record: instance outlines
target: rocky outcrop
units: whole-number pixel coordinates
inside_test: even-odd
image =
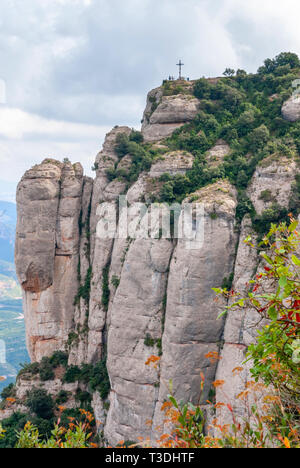
[[[260,163],[257,167],[254,175],[247,191],[256,211],[260,215],[266,209],[275,203],[285,208],[288,208],[291,192],[292,183],[294,182],[297,171],[297,164],[293,159],[278,155],[271,155]]]
[[[282,111],[282,116],[287,120],[291,122],[295,122],[299,120],[300,118],[300,98],[299,94],[296,94],[292,96],[283,104]]]
[[[19,280],[24,290],[38,293],[45,290],[53,284],[54,272],[54,263],[56,244],[56,223],[58,211],[60,190],[60,183],[62,175],[62,164],[55,161],[48,160],[40,165],[33,168],[27,172],[18,186],[17,192],[18,214],[18,221],[16,235],[16,266]],[[38,218],[35,213],[39,213]]]
[[[80,164],[62,163],[52,160],[45,160],[43,163],[26,172],[17,188],[18,219],[16,237],[16,266],[18,277],[24,291],[24,306],[27,344],[30,356],[33,361],[39,361],[42,357],[51,355],[54,351],[64,348],[69,334],[74,328],[74,301],[78,288],[78,271],[80,240],[80,216],[83,204],[83,192],[85,198],[91,197],[91,184],[89,179],[84,177],[82,168]]]
[[[196,194],[198,198],[197,203],[204,203],[203,232],[204,243],[195,250],[187,245],[184,240],[179,240],[172,257],[168,282],[166,314],[164,329],[159,394],[155,409],[154,422],[153,428],[162,425],[162,418],[161,407],[169,392],[168,381],[173,380],[173,390],[176,398],[190,401],[196,404],[200,401],[200,395],[202,403],[208,399],[209,390],[215,376],[215,365],[211,365],[207,355],[214,352],[218,353],[224,324],[222,320],[216,321],[222,309],[222,304],[215,303],[215,295],[211,289],[217,285],[222,286],[224,278],[228,277],[233,270],[236,236],[234,229],[235,208],[237,203],[235,190],[228,182],[219,182],[209,187],[202,189]],[[201,377],[201,371],[205,376],[205,387],[202,396],[200,391]]]
[[[180,94],[173,96],[163,96],[161,87],[156,90],[151,91],[148,95],[146,108],[143,119],[142,131],[145,141],[159,141],[171,135],[175,129],[179,128],[186,123],[194,119],[200,108],[200,104],[199,100],[190,95]]]
[[[186,151],[173,151],[175,152],[166,153],[162,156],[159,161],[152,165],[150,172],[150,177],[160,177],[162,174],[167,173],[171,175],[181,174],[185,174],[187,171],[192,169],[194,160],[194,156]]]
[[[220,139],[216,143],[214,147],[210,149],[207,153],[207,160],[209,164],[210,167],[216,167],[220,165],[223,161],[225,157],[229,154],[231,150],[229,146],[225,141]]]
[[[238,377],[232,374],[232,369],[242,364],[248,344],[255,338],[253,326],[258,318],[250,310],[242,314],[233,312],[225,319],[216,320],[226,304],[217,302],[212,287],[220,287],[233,276],[234,288],[242,290],[258,268],[259,259],[255,250],[250,250],[242,241],[253,232],[250,218],[244,218],[239,232],[235,223],[237,191],[227,180],[220,180],[191,194],[178,209],[178,225],[186,226],[185,207],[192,203],[189,237],[176,236],[173,229],[165,230],[164,221],[171,215],[165,205],[150,205],[157,198],[165,182],[160,176],[166,173],[171,175],[184,174],[193,168],[194,156],[187,152],[170,150],[159,142],[177,128],[193,119],[199,110],[199,101],[189,94],[164,95],[162,87],[149,92],[142,130],[146,142],[156,142],[152,149],[160,151],[149,170],[143,172],[131,183],[124,177],[109,180],[107,169],[130,170],[135,158],[127,154],[121,159],[115,151],[118,134],[130,135],[131,129],[127,127],[115,127],[107,136],[95,164],[96,176],[94,180],[84,177],[80,164],[62,163],[50,159],[26,172],[17,189],[18,217],[16,248],[16,263],[18,276],[24,292],[24,305],[28,348],[33,361],[38,361],[58,350],[68,351],[69,365],[96,364],[100,362],[107,366],[111,390],[105,402],[96,391],[92,396],[92,404],[99,428],[111,444],[143,437],[155,438],[164,425],[161,408],[169,392],[167,383],[172,379],[175,398],[204,404],[214,378],[224,380],[226,397],[217,390],[217,401],[234,402],[235,408],[242,416],[242,409],[236,397],[250,377],[247,368]],[[285,157],[271,156],[258,165],[247,193],[259,215],[275,202],[287,208],[297,168],[294,161]],[[226,142],[220,140],[206,154],[209,168],[219,166],[230,150]],[[46,389],[52,394],[67,389],[57,377]],[[17,395],[21,401],[28,383],[19,381]],[[161,357],[156,367],[146,366],[146,361],[153,355]],[[220,353],[222,358],[218,366],[208,357]],[[202,393],[200,372],[205,375],[205,385]],[[225,421],[229,416],[220,412],[220,418]]]
[[[253,379],[250,374],[251,362],[246,362],[246,354],[248,346],[254,342],[257,336],[257,331],[259,327],[264,325],[259,314],[253,309],[246,308],[242,310],[238,309],[231,309],[226,319],[224,334],[224,344],[216,376],[217,380],[224,381],[224,384],[216,389],[216,401],[225,404],[217,409],[217,415],[220,424],[232,424],[233,420],[228,405],[232,407],[236,418],[240,418],[240,422],[246,417],[249,407],[246,402],[238,398]],[[283,156],[276,155],[264,159],[256,169],[248,189],[248,194],[257,213],[261,214],[271,206],[275,204],[287,208],[289,203],[293,182],[298,171],[296,162]],[[242,222],[238,248],[236,256],[232,288],[243,295],[247,292],[247,286],[263,266],[263,262],[256,248],[257,244],[257,234],[253,229],[250,217],[246,216]],[[244,240],[250,236],[254,247],[252,248],[245,244]],[[257,402],[266,394],[260,390],[255,397]],[[251,394],[248,399],[251,403]]]
[[[230,404],[236,415],[241,417],[245,416],[246,407],[244,406],[242,401],[237,398],[240,393],[245,391],[247,383],[251,378],[249,371],[250,364],[245,365],[247,347],[253,340],[254,325],[259,323],[259,318],[256,313],[250,310],[234,310],[230,311],[227,317],[224,334],[224,345],[221,354],[221,358],[218,368],[216,379],[224,382],[224,384],[216,389],[216,401],[225,405],[217,410],[217,415],[220,424],[232,424],[232,415],[227,405]],[[246,217],[242,224],[237,254],[234,271],[233,290],[246,293],[246,285],[254,276],[258,268],[259,260],[256,250],[251,248],[243,242],[250,235],[255,237],[250,218]],[[238,372],[237,368],[241,368]]]

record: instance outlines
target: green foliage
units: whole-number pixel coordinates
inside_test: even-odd
[[[40,364],[39,372],[39,376],[42,382],[53,380],[55,376],[53,368],[48,357],[43,357],[43,358]]]
[[[65,352],[61,351],[57,351],[53,353],[53,354],[49,359],[49,361],[53,368],[56,368],[60,366],[66,367],[68,362],[68,354]]]
[[[0,448],[15,448],[17,444],[18,440],[18,433],[23,430],[25,425],[30,421],[36,426],[38,431],[41,438],[45,439],[51,436],[51,432],[53,429],[53,420],[47,420],[28,414],[18,412],[14,412],[12,416],[2,421],[3,429],[4,431],[2,439],[0,436]]]
[[[290,445],[289,438],[299,442],[300,378],[300,296],[299,292],[300,260],[298,255],[300,240],[297,230],[298,221],[291,218],[290,223],[273,224],[269,232],[262,241],[263,252],[261,252],[264,268],[249,284],[247,294],[241,294],[237,291],[231,292],[230,298],[232,303],[227,307],[227,311],[238,309],[255,310],[257,314],[266,324],[259,329],[256,341],[249,346],[247,356],[253,363],[251,372],[256,381],[262,380],[266,386],[272,385],[273,389],[277,391],[271,417],[266,419],[271,436],[280,440],[285,440],[286,447]],[[228,290],[214,290],[229,299]],[[249,236],[245,241],[250,247],[254,247]]]
[[[38,388],[34,388],[27,393],[26,406],[34,413],[39,417],[43,419],[51,419],[54,415],[54,404],[51,396],[44,389]]]
[[[223,289],[225,289],[229,291],[231,290],[234,277],[234,273],[232,273],[228,276],[230,277],[226,277],[223,279],[222,288]]]
[[[17,443],[15,448],[36,448],[40,449],[59,448],[90,448],[98,446],[90,442],[93,434],[91,430],[93,426],[93,419],[91,413],[81,410],[80,409],[79,418],[74,422],[66,421],[65,426],[58,423],[53,426],[51,432],[46,439],[44,438],[40,428],[34,423],[28,422],[23,429],[23,430],[17,433]],[[61,419],[65,418],[64,412]],[[72,412],[75,413],[77,416],[77,412]]]
[[[85,302],[88,305],[90,297],[91,283],[93,273],[92,272],[92,267],[90,266],[87,271],[87,273],[85,279],[84,284],[79,287],[77,294],[74,300],[74,305],[76,305],[80,303],[80,299],[82,298]]]
[[[70,332],[68,336],[67,346],[69,350],[70,348],[75,342],[76,345],[79,341],[79,335],[75,332]]]
[[[16,388],[14,384],[10,384],[10,385],[3,389],[0,395],[3,400],[6,400],[8,398],[14,398],[16,393]]]
[[[85,409],[91,408],[91,405],[92,397],[90,393],[86,391],[84,391],[78,388],[76,392],[75,398],[77,402],[80,402],[80,407],[83,408],[87,408]]]
[[[61,405],[67,402],[69,398],[69,392],[65,391],[66,390],[61,390],[57,395],[55,401],[57,405]]]
[[[231,77],[235,75],[235,70],[230,68],[226,68],[226,69],[223,74],[225,76]]]
[[[54,379],[55,375],[54,371],[57,367],[62,366],[66,367],[68,360],[68,354],[62,351],[57,351],[50,357],[43,357],[40,363],[24,364],[17,377],[29,378],[33,376],[39,375],[41,381],[45,382]]]
[[[109,281],[109,272],[110,264],[109,264],[103,269],[102,276],[102,305],[105,311],[106,310],[107,312],[108,308],[110,296]]]
[[[266,126],[266,125],[262,124],[262,125],[252,131],[249,136],[249,148],[252,152],[256,152],[260,150],[265,146],[268,141],[270,137],[270,132]]]
[[[24,363],[26,364],[22,364],[21,370],[19,371],[18,376],[19,377],[30,376],[34,376],[38,374],[39,374],[39,363]]]
[[[238,218],[247,213],[253,214],[253,208],[243,194],[249,183],[259,162],[270,155],[285,155],[289,157],[295,157],[299,155],[300,143],[300,122],[292,123],[285,121],[280,114],[283,101],[289,97],[292,91],[291,83],[298,75],[300,67],[279,76],[267,75],[259,73],[255,75],[248,75],[241,70],[233,77],[221,78],[216,82],[203,79],[198,80],[194,86],[194,95],[201,100],[201,110],[194,120],[174,132],[171,137],[165,141],[171,150],[185,150],[191,152],[195,157],[193,168],[184,176],[171,177],[166,181],[160,194],[159,201],[164,201],[170,203],[174,201],[180,202],[189,194],[221,178],[228,178],[232,184],[236,186],[239,192],[240,198]],[[231,148],[231,152],[217,168],[209,167],[205,153],[221,138],[226,140]],[[294,65],[298,62],[288,54],[276,58],[275,62],[281,63],[291,60]],[[293,205],[297,205],[298,201],[297,195]]]
[[[293,54],[279,54],[268,66],[268,73],[260,71],[256,74],[247,75],[243,70],[239,70],[236,76],[221,78],[216,81],[210,81],[203,78],[197,81],[194,86],[194,95],[201,100],[201,110],[194,120],[178,129],[165,142],[171,150],[185,150],[191,152],[195,157],[193,168],[184,176],[178,176],[169,178],[164,185],[160,195],[159,201],[165,201],[169,203],[176,201],[180,202],[189,194],[221,178],[228,178],[237,188],[241,196],[238,218],[242,213],[251,213],[253,208],[246,200],[243,194],[248,185],[258,164],[269,155],[285,155],[292,158],[299,156],[300,144],[300,122],[291,123],[284,120],[281,115],[282,104],[291,94],[293,80],[299,77],[300,67],[298,58]],[[231,148],[231,153],[225,157],[224,162],[217,168],[210,168],[204,153],[221,138],[228,142]],[[294,209],[299,202],[297,194],[293,203]],[[277,74],[272,73],[275,69]]]
[[[141,172],[149,170],[154,159],[160,155],[161,151],[158,149],[154,149],[148,144],[143,144],[143,137],[141,133],[133,130],[131,134],[128,136],[124,133],[117,134],[115,150],[120,160],[126,155],[130,155],[131,163],[129,169],[117,169],[118,162],[114,167],[107,170],[107,175],[110,181],[116,178],[123,180],[131,184],[136,181]]]
[[[64,376],[64,382],[67,383],[81,382],[89,386],[90,392],[98,391],[102,399],[106,399],[110,390],[110,383],[106,365],[106,358],[94,364],[84,364],[80,367],[76,366],[70,366],[68,367]]]
[[[210,99],[212,86],[210,82],[207,79],[203,78],[197,81],[194,86],[194,95],[199,99]]]
[[[81,375],[81,371],[79,367],[78,366],[70,365],[72,366],[68,366],[64,375],[63,380],[64,383],[73,383],[79,380]]]
[[[159,356],[163,355],[162,354],[162,339],[160,338],[156,339],[152,338],[152,337],[148,332],[144,341],[144,345],[148,347],[152,347],[157,346],[159,352]]]
[[[271,227],[271,225],[279,222],[282,220],[288,220],[288,210],[282,207],[276,203],[273,203],[270,207],[263,211],[264,212],[260,215],[255,214],[252,219],[254,229],[260,234],[264,234],[268,232]]]
[[[258,164],[270,155],[284,155],[291,158],[299,157],[300,143],[300,122],[291,123],[284,120],[281,115],[282,103],[292,94],[292,81],[299,77],[300,68],[299,59],[295,54],[285,53],[279,55],[273,60],[266,61],[266,69],[260,69],[257,74],[248,74],[240,69],[233,77],[233,70],[229,70],[226,77],[213,80],[200,79],[194,85],[194,94],[200,101],[201,110],[194,120],[177,129],[165,142],[170,150],[178,150],[191,152],[195,158],[192,170],[183,175],[160,179],[164,183],[157,201],[170,203],[175,202],[181,203],[189,194],[221,178],[227,178],[239,191],[238,221],[246,213],[253,215],[253,207],[246,199],[244,193]],[[116,148],[120,157],[130,153],[134,162],[130,172],[124,175],[113,169],[112,176],[124,178],[129,182],[134,181],[140,172],[148,169],[157,155],[148,145],[137,144],[125,135],[119,135]],[[231,152],[218,167],[210,167],[205,153],[221,138],[228,142],[231,148]],[[164,86],[168,93],[173,93],[173,86],[167,81]],[[297,194],[291,204],[296,211],[299,200]],[[272,220],[279,221],[278,217],[273,217]],[[133,143],[137,146],[129,146]]]
[[[266,59],[263,66],[259,68],[258,72],[261,74],[270,74],[275,72],[279,70],[282,71],[282,67],[288,67],[284,69],[285,73],[290,70],[300,67],[300,62],[299,58],[297,54],[288,52],[289,53],[282,53],[275,57],[275,59]]]
[[[246,214],[250,214],[251,218],[255,216],[255,210],[253,205],[250,199],[246,193],[245,190],[239,190],[238,193],[238,204],[236,210],[236,219],[238,223],[242,223],[241,222]]]
[[[100,361],[94,366],[91,374],[90,387],[92,391],[98,391],[102,399],[106,399],[108,396],[110,389],[110,382],[106,364],[106,360],[101,360],[103,361]]]
[[[2,427],[5,432],[3,438],[0,438],[0,448],[15,448],[17,441],[17,432],[23,429],[28,420],[28,414],[21,413],[19,412],[15,412],[8,418],[1,421]]]
[[[144,137],[143,139],[143,135],[140,131],[132,130],[132,131],[129,137],[129,140],[134,142],[138,144],[139,144],[143,143]]]
[[[53,418],[49,419],[46,419],[35,416],[29,415],[28,419],[32,424],[36,426],[42,439],[46,439],[50,437],[53,429],[54,422]]]
[[[99,164],[98,163],[94,163],[94,164],[91,169],[93,171],[97,171],[99,168]]]
[[[300,260],[296,253],[300,242],[298,234],[296,230],[298,223],[293,221],[289,227],[283,222],[279,227],[274,225],[264,240],[264,244],[269,250],[268,255],[263,253],[262,255],[268,265],[265,270],[255,281],[255,291],[263,288],[263,284],[268,279],[273,279],[275,293],[269,293],[265,299],[261,293],[249,298],[253,305],[255,298],[255,307],[270,320],[269,325],[260,331],[257,342],[249,347],[249,356],[254,362],[252,373],[256,378],[261,377],[266,384],[273,384],[291,394],[299,395],[300,389],[300,374],[299,363],[296,358],[297,342],[300,349],[300,301],[299,290]],[[278,242],[273,243],[275,237]]]
[[[274,200],[274,196],[272,194],[271,190],[267,189],[267,190],[262,191],[259,197],[259,199],[263,200],[265,202],[269,202]]]
[[[144,341],[144,345],[148,347],[153,347],[155,345],[156,341],[155,338],[154,340],[148,332],[146,335],[146,337]]]
[[[120,283],[120,278],[119,278],[115,275],[113,275],[111,279],[111,282],[115,288],[119,288],[118,287]]]

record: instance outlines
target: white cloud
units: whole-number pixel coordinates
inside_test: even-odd
[[[62,161],[66,156],[73,162],[79,162],[83,165],[86,175],[93,176],[91,169],[97,153],[101,148],[105,131],[101,139],[100,135],[99,138],[78,143],[74,142],[61,141],[53,139],[47,142],[44,140],[30,140],[26,141],[20,140],[2,140],[0,143],[0,169],[1,179],[11,183],[19,181],[23,175],[25,171],[34,165],[39,163],[44,159],[50,157]],[[0,200],[3,191],[2,184],[0,184]]]
[[[75,162],[79,161],[84,167],[86,174],[92,176],[91,168],[97,153],[101,148],[105,135],[111,127],[98,126],[51,120],[17,109],[0,106],[0,170],[1,178],[10,183],[17,182],[21,178],[25,171],[33,165],[41,162],[44,158],[51,157],[62,161],[66,157]],[[0,199],[5,200],[14,198],[15,184],[10,185],[11,190],[9,193],[7,185],[0,183]]]
[[[28,113],[19,109],[0,106],[0,136],[9,139],[25,139],[31,137],[39,138],[43,137],[47,139],[51,138],[56,139],[63,139],[67,141],[95,139],[102,135],[104,130],[108,130],[108,127],[102,127],[90,125],[47,119],[40,116]]]

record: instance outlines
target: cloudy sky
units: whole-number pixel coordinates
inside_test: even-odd
[[[160,84],[165,77],[176,73],[176,63],[180,57],[185,63],[184,74],[192,79],[204,76],[219,76],[227,66],[256,71],[266,57],[273,57],[282,51],[292,51],[300,54],[300,41],[299,28],[300,0],[253,0],[249,1],[241,0],[0,0],[0,144],[0,199],[10,200],[14,198],[15,185],[26,169],[46,157],[54,157],[61,160],[65,157],[81,162],[88,174],[107,131],[117,123],[139,128],[147,92]]]

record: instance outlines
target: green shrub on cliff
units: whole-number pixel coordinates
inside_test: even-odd
[[[50,420],[54,415],[54,404],[51,396],[43,389],[37,389],[33,388],[32,390],[28,392],[26,400],[26,406],[34,413],[40,418]]]

